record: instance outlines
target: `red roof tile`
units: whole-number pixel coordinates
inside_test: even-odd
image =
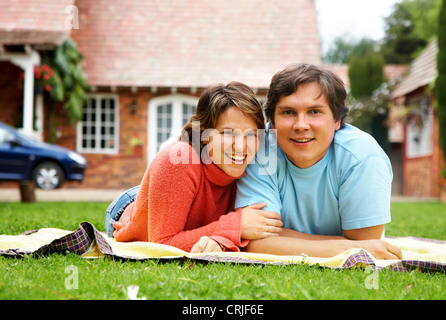
[[[69,36],[71,29],[65,27],[65,21],[69,14],[64,12],[66,7],[73,4],[74,0],[41,0],[37,1],[33,0],[0,0],[0,44],[60,44]]]
[[[401,97],[417,89],[430,84],[434,82],[437,76],[437,57],[438,49],[437,40],[433,40],[428,44],[424,50],[411,64],[408,73],[390,95],[394,99]]]
[[[73,30],[72,35],[84,57],[84,67],[90,83],[97,86],[143,86],[204,87],[214,83],[236,80],[257,88],[265,88],[269,86],[272,75],[289,63],[304,62],[320,64],[320,47],[315,6],[312,0],[253,0],[245,1],[235,0],[145,1],[131,0],[127,1],[109,0],[78,0],[74,2],[80,11],[79,30]]]

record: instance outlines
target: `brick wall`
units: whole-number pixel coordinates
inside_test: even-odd
[[[142,92],[134,94],[130,92],[115,93],[118,95],[119,113],[119,150],[118,154],[101,154],[85,153],[81,154],[88,160],[88,167],[86,171],[84,180],[80,183],[75,182],[66,184],[65,187],[70,188],[90,188],[113,189],[126,189],[139,184],[145,171],[147,164],[147,108],[148,102],[151,97],[148,92]],[[59,127],[59,136],[55,141],[56,144],[71,149],[76,149],[76,124],[70,125],[67,121],[61,106],[56,106],[56,117],[53,119],[46,118],[47,127],[47,133],[53,125]],[[143,146],[139,149],[132,146],[130,141],[134,136],[138,136],[143,142]],[[135,113],[131,114],[129,106],[134,99],[137,105],[137,109]]]
[[[436,113],[434,113],[433,126],[433,137],[432,135],[433,150],[432,155],[424,157],[410,158],[404,157],[403,164],[403,195],[411,196],[432,197],[439,197],[441,193],[441,187],[446,181],[441,175],[441,171],[445,164],[443,156],[439,143],[439,127]]]
[[[148,106],[150,99],[160,95],[170,94],[170,91],[159,91],[153,95],[148,88],[134,93],[127,89],[117,93],[119,104],[119,152],[117,155],[113,154],[81,154],[89,161],[84,180],[80,183],[74,182],[67,183],[62,187],[69,188],[126,189],[134,186],[139,185],[147,167],[148,156],[147,152],[148,142],[147,130],[148,120]],[[68,123],[62,109],[62,105],[56,106],[56,119],[53,119],[53,124],[45,126],[47,127],[56,126],[60,127],[60,137],[55,140],[56,144],[72,149],[76,149],[76,127]],[[131,141],[135,137],[141,139],[143,143],[142,147],[136,147],[132,146]],[[135,100],[137,107],[136,112],[132,115],[130,105]],[[46,118],[47,125],[51,121]]]

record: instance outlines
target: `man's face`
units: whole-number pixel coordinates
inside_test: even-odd
[[[335,120],[333,114],[326,97],[323,93],[318,83],[310,82],[299,86],[297,90],[292,94],[288,96],[282,96],[277,103],[274,115],[274,124],[272,127],[277,130],[277,136],[278,144],[286,154],[288,159],[295,165],[300,168],[307,168],[315,164],[323,158],[327,152],[334,137],[335,131],[340,128],[340,120]]]

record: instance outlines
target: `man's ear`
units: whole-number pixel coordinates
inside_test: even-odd
[[[335,120],[335,131],[339,130],[341,126],[341,120],[337,120],[336,122]]]

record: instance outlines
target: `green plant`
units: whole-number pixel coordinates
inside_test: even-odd
[[[435,92],[437,107],[437,111],[439,126],[439,130],[440,144],[443,151],[443,155],[446,160],[446,90],[443,88],[446,88],[446,0],[443,0],[440,12],[439,24],[438,41],[437,68],[437,72],[438,74],[435,85]],[[443,174],[446,171],[446,170],[443,170]]]
[[[384,62],[382,56],[378,53],[370,50],[363,55],[351,56],[349,63],[349,71],[348,71],[352,96],[359,99],[371,96],[374,90],[378,89],[380,85],[385,81],[383,72]]]
[[[70,122],[73,123],[81,119],[83,106],[87,103],[87,92],[90,88],[85,76],[81,65],[82,57],[75,42],[70,38],[61,45],[50,51],[45,51],[42,56],[42,66],[39,68],[47,72],[41,75],[44,81],[46,90],[49,91],[50,98],[54,101],[63,102],[63,108],[67,115]]]

